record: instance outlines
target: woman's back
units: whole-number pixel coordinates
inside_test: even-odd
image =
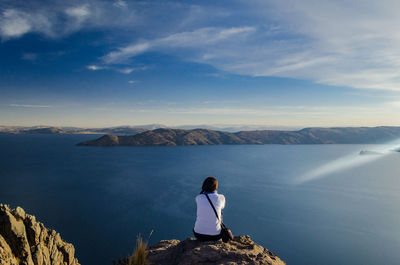
[[[217,212],[220,219],[221,219],[222,215],[221,213],[223,208],[225,207],[225,199],[224,195],[216,193],[218,192],[216,191],[212,192],[205,192],[204,194],[200,194],[196,196],[197,211],[197,216],[195,224],[194,231],[197,233],[205,235],[216,235],[220,234],[221,230],[221,221],[217,219],[216,215],[205,194],[207,194],[214,206]]]

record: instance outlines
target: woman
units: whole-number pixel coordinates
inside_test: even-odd
[[[195,224],[193,231],[196,238],[200,241],[216,241],[221,239],[221,226],[222,216],[221,212],[225,205],[225,199],[224,195],[217,193],[218,185],[218,181],[213,177],[208,177],[204,180],[200,194],[196,196],[197,212],[197,216]],[[207,197],[208,196],[212,203],[219,217],[219,221]]]

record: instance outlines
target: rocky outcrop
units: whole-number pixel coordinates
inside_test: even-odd
[[[41,223],[36,221],[35,216],[29,215],[20,207],[11,210],[7,205],[0,204],[0,265],[79,265],[78,261],[74,256],[74,245],[64,242],[56,231],[47,228]]]
[[[214,242],[200,242],[192,238],[187,239],[183,241],[175,240],[163,240],[148,249],[148,260],[150,264],[159,265],[188,265],[201,264],[205,265],[218,264],[232,264],[240,264],[245,265],[249,264],[266,265],[281,265],[286,264],[278,256],[261,246],[252,241],[249,236],[236,236],[233,240],[227,243],[223,243],[221,240]]]

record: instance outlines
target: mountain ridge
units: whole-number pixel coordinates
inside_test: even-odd
[[[25,127],[17,126],[0,126],[0,134],[105,134],[128,135],[132,135],[140,133],[145,131],[164,127],[163,125],[155,124],[150,125],[136,126],[121,126],[98,128],[90,128],[68,127],[40,126]]]
[[[400,127],[380,126],[382,127],[334,127],[330,128],[314,127],[306,128],[296,131],[267,130],[243,131],[233,133],[199,128],[190,130],[179,129],[161,128],[147,131],[131,136],[125,136],[105,135],[97,139],[83,142],[76,144],[79,146],[174,146],[197,145],[229,145],[252,144],[355,144],[382,143],[400,138]]]

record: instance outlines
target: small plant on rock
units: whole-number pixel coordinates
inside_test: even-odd
[[[147,260],[147,249],[148,241],[146,241],[144,242],[140,234],[138,235],[136,242],[136,246],[132,256],[130,257],[130,261],[128,265],[147,265],[149,264]]]
[[[137,237],[136,241],[136,245],[133,253],[131,256],[122,259],[120,258],[119,257],[117,261],[112,260],[112,264],[117,265],[150,265],[150,264],[147,260],[147,252],[148,240],[144,242],[140,234]],[[150,238],[153,231],[152,231],[149,236],[149,237]]]

